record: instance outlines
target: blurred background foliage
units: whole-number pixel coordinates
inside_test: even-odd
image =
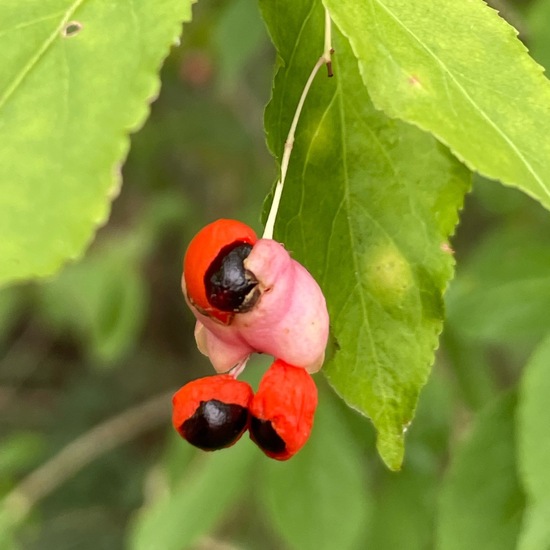
[[[202,454],[183,443],[171,429],[169,393],[189,380],[212,372],[206,359],[197,352],[193,338],[193,320],[180,293],[181,261],[187,242],[203,224],[218,217],[237,217],[258,228],[262,202],[277,174],[266,148],[262,125],[263,108],[269,97],[275,56],[253,0],[205,0],[194,7],[194,19],[162,70],[163,89],[144,128],[133,137],[121,194],[115,201],[109,225],[101,229],[85,258],[65,268],[55,279],[0,290],[0,493],[7,498],[0,517],[0,547],[30,550],[103,549],[342,549],[514,548],[526,499],[515,475],[512,412],[523,365],[548,331],[550,304],[550,215],[522,193],[476,177],[472,194],[468,195],[454,243],[458,271],[448,293],[448,319],[432,377],[422,394],[415,421],[408,432],[405,466],[399,474],[387,472],[375,452],[373,431],[368,421],[346,407],[318,375],[321,401],[312,438],[302,452],[287,463],[270,462],[246,440],[224,453]],[[517,28],[539,62],[550,63],[550,0],[492,2]],[[246,371],[254,384],[267,364],[259,360]],[[502,471],[505,481],[482,490],[488,474]],[[79,437],[80,451],[63,455],[63,449]],[[466,501],[475,513],[459,514]],[[105,422],[104,431],[90,431]]]

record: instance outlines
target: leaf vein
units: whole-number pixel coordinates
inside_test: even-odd
[[[41,23],[50,19],[56,18],[66,12],[58,12],[44,16],[38,18],[33,20],[23,22],[15,25],[14,27],[6,28],[0,31],[0,37],[1,37],[11,32],[29,27],[38,23]]]

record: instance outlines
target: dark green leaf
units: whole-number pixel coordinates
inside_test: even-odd
[[[434,139],[411,126],[392,121],[374,109],[361,80],[356,60],[345,38],[336,32],[333,43],[337,52],[334,61],[335,78],[328,79],[324,70],[318,76],[306,101],[298,130],[274,235],[318,278],[327,299],[336,351],[324,370],[332,385],[348,404],[371,417],[378,431],[378,450],[390,468],[399,469],[403,456],[403,432],[412,419],[420,389],[426,381],[444,316],[442,294],[452,274],[453,260],[446,240],[457,222],[457,211],[470,182],[468,172]],[[263,13],[283,64],[275,78],[273,97],[265,116],[270,149],[277,155],[281,153],[302,88],[323,48],[324,12],[319,2],[312,0],[287,3],[261,2]]]
[[[517,226],[508,228],[499,228],[486,237],[469,260],[464,263],[450,289],[447,300],[449,321],[457,333],[470,340],[481,341],[517,346],[522,344],[533,345],[546,333],[548,314],[550,310],[550,251],[547,238],[539,233],[539,227],[529,230]]]
[[[461,445],[447,474],[441,493],[437,550],[503,550],[516,548],[516,543],[520,528],[525,498],[517,477],[515,455],[515,396],[507,395],[492,402],[479,414],[468,437]]]

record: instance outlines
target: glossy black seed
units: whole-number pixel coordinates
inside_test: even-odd
[[[257,285],[257,281],[251,273],[245,269],[243,263],[253,249],[251,244],[237,242],[223,248],[207,270],[204,280],[207,297],[210,304],[222,311],[231,312],[243,312],[248,310],[254,305],[250,300],[251,294]]]
[[[183,423],[179,430],[183,437],[190,443],[204,450],[215,450],[230,446],[243,433],[246,428],[248,417],[248,409],[239,405],[226,403],[214,399],[207,401],[202,401],[193,415]]]
[[[286,445],[284,441],[276,432],[269,420],[262,420],[252,416],[249,431],[252,439],[264,450],[276,454],[284,453],[286,449]]]

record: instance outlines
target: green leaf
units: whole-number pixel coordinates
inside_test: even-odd
[[[516,348],[522,345],[532,347],[546,334],[548,314],[550,307],[550,254],[547,238],[540,234],[540,226],[529,229],[517,226],[505,228],[500,227],[485,237],[468,260],[459,269],[457,278],[453,283],[447,297],[448,321],[456,332],[470,341],[483,341],[508,345]]]
[[[178,37],[182,20],[189,20],[191,0],[162,0],[151,3],[69,0],[27,0],[23,5],[17,0],[6,0],[0,7],[0,46],[4,59],[0,66],[0,216],[0,284],[27,278],[52,274],[68,259],[78,257],[90,241],[97,226],[107,219],[111,200],[118,192],[120,184],[120,167],[129,148],[128,133],[142,125],[149,111],[148,104],[159,91],[158,70],[170,47]]]
[[[395,473],[378,467],[372,475],[374,480],[373,515],[366,538],[367,543],[364,547],[376,549],[390,549],[425,550],[433,547],[433,537],[436,512],[437,492],[440,482],[442,457],[446,454],[453,416],[453,410],[456,406],[450,386],[445,378],[443,370],[436,367],[423,391],[416,413],[415,421],[407,435],[407,452],[402,471]]]
[[[256,2],[252,0],[236,0],[227,5],[216,25],[213,41],[219,60],[219,81],[222,87],[235,88],[239,83],[238,81],[243,70],[252,57],[258,52],[266,38],[265,33]]]
[[[262,475],[262,501],[267,509],[269,517],[282,538],[290,547],[299,550],[332,550],[336,548],[343,550],[359,548],[359,540],[369,520],[371,508],[366,477],[366,462],[351,434],[346,428],[340,412],[330,401],[328,394],[321,394],[311,438],[303,449],[288,462],[280,463],[265,459]]]
[[[415,422],[407,433],[408,443],[410,452],[407,456],[406,464],[419,469],[431,471],[434,459],[447,452],[449,439],[451,437],[453,420],[456,407],[456,399],[453,394],[455,384],[449,384],[448,373],[442,370],[441,364],[437,363],[426,385],[423,389],[415,417]]]
[[[548,70],[550,70],[550,37],[548,31],[550,24],[550,3],[546,0],[537,0],[529,6],[528,18],[529,28],[529,41],[531,53],[536,60]]]
[[[318,76],[307,98],[298,129],[274,235],[315,275],[327,298],[336,351],[323,369],[332,385],[348,404],[371,417],[378,431],[378,451],[391,469],[398,469],[403,459],[403,432],[412,419],[420,389],[426,381],[442,325],[443,314],[442,293],[452,275],[453,261],[446,242],[457,221],[457,212],[469,184],[469,174],[437,141],[413,127],[392,120],[375,110],[361,81],[356,60],[345,38],[335,31],[334,78],[328,79],[324,70]],[[261,2],[263,13],[282,63],[274,82],[273,97],[265,115],[269,146],[275,155],[281,154],[301,90],[323,48],[324,13],[319,1],[303,0],[287,3]]]
[[[197,454],[195,460],[187,466],[186,474],[170,492],[142,509],[131,527],[128,548],[132,550],[182,550],[187,548],[201,536],[207,534],[230,508],[231,504],[236,501],[247,487],[248,473],[255,458],[259,457],[257,449],[246,437],[230,449],[219,452]]]
[[[13,511],[5,508],[6,507],[0,507],[0,550],[21,550],[21,546],[16,541],[16,531],[17,523],[13,517]]]
[[[431,472],[416,471],[404,466],[403,471],[396,474],[387,472],[382,480],[377,481],[381,484],[374,505],[374,513],[372,521],[372,529],[368,534],[366,547],[376,549],[393,549],[424,550],[431,547],[433,533],[434,511],[434,506],[437,484],[437,477]]]
[[[550,125],[550,83],[544,78],[541,68],[528,55],[526,49],[516,37],[518,33],[481,0],[419,0],[412,2],[400,0],[371,0],[363,2],[352,0],[324,0],[336,24],[349,39],[360,64],[362,76],[376,106],[391,116],[413,123],[435,135],[471,168],[489,177],[517,187],[550,209],[550,143],[547,138],[547,130]]]
[[[459,390],[463,403],[472,410],[477,411],[497,394],[497,384],[483,344],[458,336],[447,321],[442,337],[442,345],[447,363],[453,374],[455,379],[454,387]]]
[[[522,550],[542,550],[550,548],[550,526],[548,522],[550,515],[550,478],[548,470],[550,462],[550,426],[548,420],[548,399],[550,395],[550,336],[543,341],[527,364],[521,383],[518,410],[518,455],[519,471],[528,496],[528,506],[518,548]]]
[[[139,271],[138,262],[135,257],[142,251],[132,249],[133,237],[121,238],[119,242],[112,242],[99,253],[91,254],[80,262],[70,265],[53,280],[40,288],[39,302],[42,315],[59,333],[67,332],[76,335],[82,342],[91,356],[106,364],[119,360],[135,345],[144,323],[147,304],[147,289]]]
[[[438,531],[438,550],[499,550],[514,549],[519,533],[525,498],[516,474],[514,416],[516,405],[515,395],[506,395],[491,402],[476,418],[472,431],[458,450],[442,487]]]
[[[31,432],[19,431],[0,440],[0,447],[2,451],[0,455],[0,478],[3,484],[7,478],[11,478],[21,474],[30,467],[36,465],[40,457],[44,456],[46,447],[45,436]]]

